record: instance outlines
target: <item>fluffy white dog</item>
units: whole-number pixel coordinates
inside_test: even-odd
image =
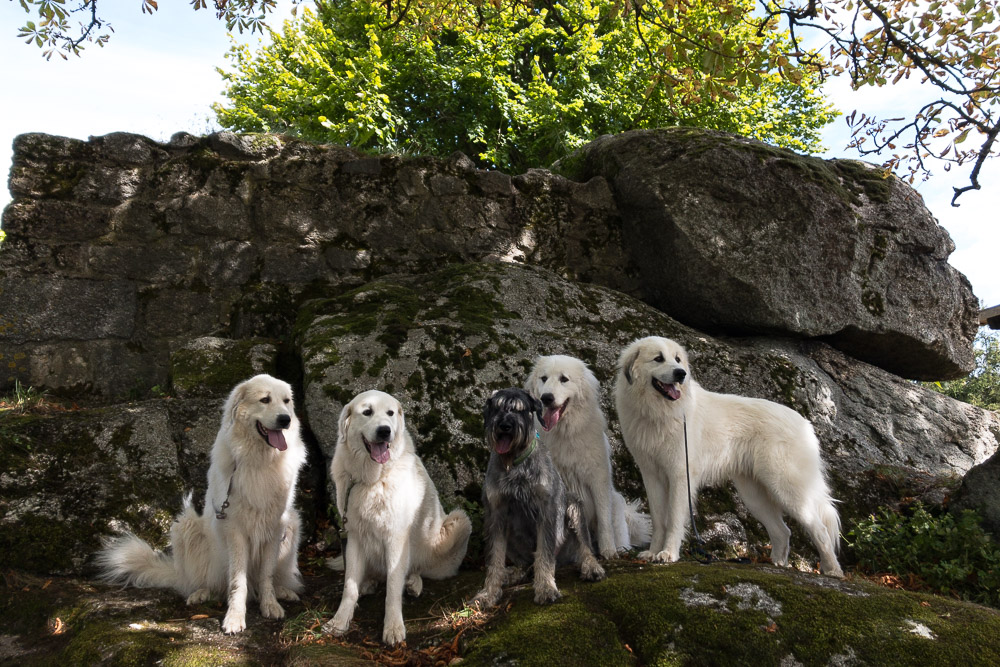
[[[221,428],[212,447],[204,514],[200,515],[192,506],[190,493],[170,529],[171,556],[155,550],[132,533],[107,540],[97,559],[104,580],[128,585],[173,588],[187,598],[187,604],[198,604],[216,595],[228,594],[228,608],[221,627],[227,633],[238,633],[246,628],[246,602],[248,593],[259,598],[261,614],[268,618],[283,618],[284,611],[277,599],[297,600],[302,587],[297,561],[300,519],[293,505],[298,473],[306,457],[292,400],[292,390],[289,384],[268,375],[258,375],[236,386],[224,404]]]
[[[541,439],[548,449],[569,491],[581,500],[591,533],[596,535],[598,551],[603,558],[614,558],[622,549],[649,544],[651,527],[649,516],[638,511],[637,502],[627,503],[613,485],[610,447],[606,434],[606,421],[599,403],[600,388],[596,377],[580,359],[564,355],[539,356],[525,383],[525,389],[541,401],[544,407]]]
[[[633,342],[621,353],[615,391],[615,400],[625,442],[640,469],[647,492],[653,524],[651,548],[639,556],[657,562],[676,562],[689,518],[688,492],[693,502],[700,487],[731,480],[751,513],[765,526],[772,544],[772,562],[787,566],[790,532],[782,517],[785,511],[802,525],[820,554],[820,568],[825,575],[844,576],[836,557],[841,522],[824,476],[819,444],[811,424],[792,409],[766,400],[716,393],[704,389],[692,378],[686,351],[674,341],[659,337],[647,337]],[[685,457],[685,422],[690,472],[690,491],[687,486]]]
[[[341,603],[333,619],[324,626],[324,630],[339,636],[347,632],[360,594],[371,592],[376,581],[387,581],[383,641],[390,645],[404,641],[406,632],[402,614],[403,584],[411,595],[420,595],[423,576],[440,580],[455,575],[466,551],[472,525],[468,517],[461,509],[445,515],[434,486],[415,450],[405,426],[402,408],[394,397],[379,391],[367,391],[353,398],[343,409],[339,418],[339,433],[331,470],[336,488],[336,504],[348,534],[344,560],[345,580]]]

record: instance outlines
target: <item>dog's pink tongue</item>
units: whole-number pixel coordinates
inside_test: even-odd
[[[371,442],[369,450],[371,459],[380,464],[383,464],[390,460],[389,442]]]
[[[267,429],[267,443],[278,451],[285,451],[287,448],[287,444],[282,430],[273,430]]]
[[[672,400],[677,400],[681,397],[680,392],[676,384],[669,384],[665,386],[668,395]]]
[[[500,454],[505,454],[509,452],[513,441],[512,436],[508,435],[503,435],[496,439],[495,444],[495,451]]]
[[[561,417],[562,407],[557,407],[553,408],[551,407],[546,409],[543,415],[543,427],[545,431],[550,431],[558,422]]]

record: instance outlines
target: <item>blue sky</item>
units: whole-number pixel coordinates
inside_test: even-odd
[[[9,173],[13,137],[23,132],[41,132],[84,139],[116,131],[136,132],[164,142],[178,130],[201,135],[216,128],[210,104],[222,99],[223,84],[215,68],[226,64],[224,57],[231,43],[224,26],[210,10],[193,11],[188,2],[160,2],[160,10],[152,16],[140,14],[140,2],[106,2],[108,19],[116,30],[106,48],[89,47],[81,58],[43,60],[40,50],[17,39],[16,31],[27,19],[18,2],[0,0],[0,88],[5,92],[0,111],[0,173]],[[1000,164],[994,160],[986,162],[980,191],[964,194],[957,209],[950,206],[952,186],[964,184],[966,169],[940,170],[927,182],[915,184],[930,210],[950,233],[957,247],[949,262],[968,277],[978,298],[987,306],[1000,305],[1000,272],[995,265],[1000,243]],[[855,92],[841,79],[826,87],[832,103],[847,114],[854,109],[883,117],[903,116],[921,95],[919,84]],[[847,126],[841,117],[826,132],[824,143],[830,150],[826,157],[858,157],[843,149],[848,140]],[[0,189],[0,207],[11,200],[6,187]],[[244,35],[241,39],[255,44],[259,36]],[[280,4],[286,16],[291,4],[285,0]]]

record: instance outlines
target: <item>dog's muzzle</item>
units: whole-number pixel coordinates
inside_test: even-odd
[[[504,419],[495,425],[492,433],[493,447],[498,454],[506,454],[510,452],[513,443],[516,430],[515,426],[509,421]]]
[[[390,441],[392,433],[390,427],[385,426],[381,426],[376,429],[374,441],[369,441],[362,433],[362,440],[372,460],[380,464],[386,464],[390,459]]]
[[[569,398],[561,405],[556,405],[552,394],[546,394],[542,395],[541,400],[545,408],[542,418],[542,429],[547,432],[552,430],[561,418],[569,402]]]
[[[259,421],[256,422],[256,428],[258,432],[264,439],[268,445],[279,451],[285,451],[287,448],[287,443],[283,432],[289,425],[292,419],[287,415],[281,415],[277,418],[279,429],[268,429]]]
[[[673,383],[666,383],[654,377],[652,379],[652,385],[654,389],[669,400],[673,401],[681,398],[680,386],[685,380],[687,373],[683,368],[678,368],[673,371],[672,377]]]

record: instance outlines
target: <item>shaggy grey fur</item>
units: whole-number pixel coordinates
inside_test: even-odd
[[[599,581],[605,577],[605,572],[595,558],[587,525],[579,501],[567,494],[565,486],[548,452],[537,437],[535,418],[541,416],[542,404],[522,389],[509,388],[495,392],[484,406],[485,438],[491,452],[483,487],[484,529],[487,545],[487,574],[484,587],[472,601],[483,606],[495,606],[499,600],[502,587],[508,580],[507,559],[517,567],[534,565],[534,601],[539,604],[552,603],[560,597],[554,578],[556,564],[573,563],[579,564],[582,580]],[[534,451],[525,455],[534,442]]]

